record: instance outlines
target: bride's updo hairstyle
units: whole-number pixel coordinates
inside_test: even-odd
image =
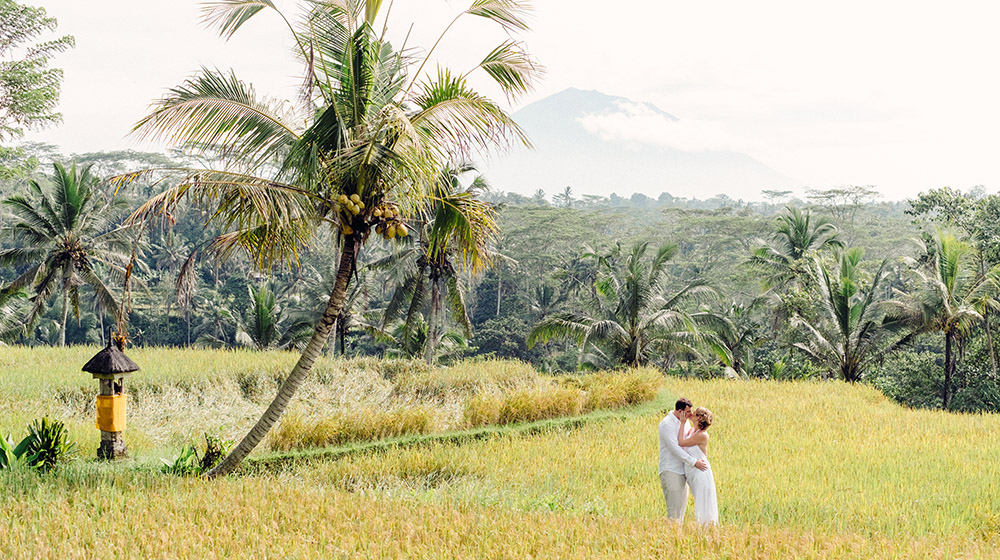
[[[697,420],[697,427],[701,430],[705,430],[712,425],[713,419],[713,413],[705,407],[699,407],[694,411],[694,415]]]

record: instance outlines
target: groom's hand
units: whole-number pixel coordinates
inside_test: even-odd
[[[704,459],[700,459],[693,465],[698,469],[704,471],[708,469],[708,464]]]

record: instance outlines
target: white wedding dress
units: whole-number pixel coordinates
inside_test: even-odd
[[[716,488],[711,466],[707,470],[702,471],[692,466],[685,465],[685,473],[689,487],[694,499],[694,512],[695,518],[701,525],[718,524],[718,510]],[[707,458],[699,446],[683,447],[695,460],[704,459],[708,462]]]

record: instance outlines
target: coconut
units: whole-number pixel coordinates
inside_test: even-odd
[[[377,218],[381,217],[383,214],[382,210],[377,207],[372,211],[372,215]]]
[[[390,239],[394,238],[396,234],[396,227],[391,224],[387,227],[386,232],[386,237]]]
[[[363,201],[357,201],[356,204],[360,210],[364,210],[365,209],[365,205]]]
[[[355,193],[350,195],[350,200],[356,203],[360,202],[360,200],[361,200],[359,195]]]
[[[404,224],[398,224],[396,227],[396,234],[400,237],[405,237],[408,233],[407,229]]]
[[[345,205],[348,203],[349,199],[346,194],[340,194],[337,200],[341,205]]]
[[[360,209],[358,205],[352,205],[351,207],[350,205],[350,210],[353,215],[358,215],[361,209]]]

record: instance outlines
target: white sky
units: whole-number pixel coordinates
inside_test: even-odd
[[[691,2],[636,0],[622,4],[581,0],[536,0],[533,31],[525,37],[529,50],[549,69],[544,83],[520,105],[573,86],[652,103],[681,119],[677,143],[692,149],[732,149],[749,154],[783,174],[822,188],[848,184],[874,184],[888,199],[901,199],[932,187],[985,185],[992,192],[1000,185],[1000,74],[997,70],[1000,36],[996,31],[1000,2],[959,0],[949,2],[850,0],[827,3],[780,0]],[[18,0],[43,7],[60,22],[59,32],[76,35],[77,48],[57,56],[54,65],[66,70],[60,107],[65,123],[24,139],[54,143],[69,153],[130,148],[154,151],[165,147],[126,138],[131,125],[145,113],[149,103],[203,65],[235,70],[239,76],[272,97],[295,99],[296,69],[280,19],[262,14],[227,44],[198,22],[198,0]],[[393,9],[394,36],[403,37],[407,22],[415,22],[411,43],[426,46],[465,2],[438,0],[398,0]],[[439,49],[444,61],[464,69],[501,39],[477,24],[463,26]],[[622,123],[590,123],[618,127],[614,134],[655,140],[656,128],[637,119],[635,132],[621,131]],[[278,5],[294,11],[294,1],[278,1]]]

